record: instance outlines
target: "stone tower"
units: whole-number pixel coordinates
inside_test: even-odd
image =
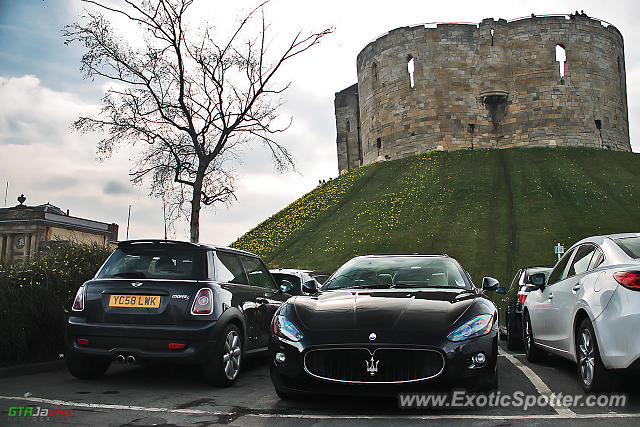
[[[434,29],[423,25],[395,29],[367,45],[357,56],[358,84],[336,93],[335,104],[339,169],[341,173],[380,159],[392,159],[419,154],[435,149],[444,150],[523,147],[583,146],[630,151],[623,38],[615,27],[580,14],[572,15],[532,17],[510,21],[486,19],[477,25],[461,24],[438,24]]]

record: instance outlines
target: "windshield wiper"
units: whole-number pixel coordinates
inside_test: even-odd
[[[114,274],[114,277],[137,278],[146,278],[145,274],[141,272],[121,272]]]
[[[368,285],[350,286],[340,289],[365,289],[370,288],[368,289],[388,288],[392,288],[395,286],[392,284],[370,284]]]

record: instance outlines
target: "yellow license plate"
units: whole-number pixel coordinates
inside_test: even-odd
[[[114,307],[131,307],[154,308],[159,308],[161,296],[137,295],[110,295],[109,306]]]

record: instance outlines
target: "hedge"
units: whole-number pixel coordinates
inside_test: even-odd
[[[22,264],[12,264],[0,265],[0,364],[8,364],[52,360],[64,351],[64,326],[77,289],[86,281],[93,277],[98,269],[110,253],[110,249],[97,245],[91,245],[69,242],[56,241],[50,242],[32,259]]]

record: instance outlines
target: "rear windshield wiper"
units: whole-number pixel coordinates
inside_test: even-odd
[[[113,275],[115,277],[135,278],[146,278],[145,274],[141,272],[120,272]]]

